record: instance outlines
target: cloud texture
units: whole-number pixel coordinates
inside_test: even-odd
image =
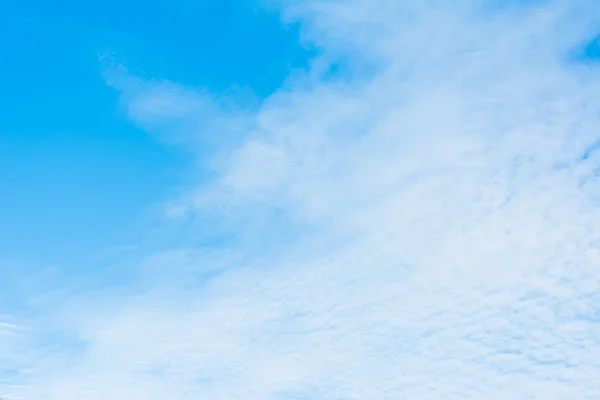
[[[211,94],[165,82],[142,82],[130,76],[108,81],[122,93],[123,105],[134,123],[161,137],[172,138],[194,152],[213,178],[189,190],[167,207],[169,216],[192,222],[198,231],[226,233],[234,239],[217,248],[180,250],[147,257],[145,266],[154,265],[163,281],[142,293],[78,300],[82,306],[59,309],[53,317],[63,334],[49,346],[36,346],[30,368],[3,389],[9,398],[64,400],[242,399],[246,400],[551,399],[600,399],[600,95],[600,70],[582,51],[600,30],[600,3],[589,1],[473,1],[303,0],[280,4],[283,19],[303,24],[305,39],[323,50],[312,70],[291,77],[282,88],[255,108],[234,107]],[[0,323],[0,344],[13,328]],[[202,149],[210,141],[211,157]]]

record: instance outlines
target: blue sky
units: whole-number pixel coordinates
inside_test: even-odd
[[[298,44],[298,28],[282,26],[277,15],[244,1],[208,2],[154,2],[141,4],[134,1],[88,3],[68,2],[57,3],[31,2],[2,3],[0,44],[4,58],[1,74],[3,119],[0,123],[0,168],[4,194],[1,198],[0,254],[5,258],[64,264],[96,257],[112,247],[140,240],[140,224],[147,208],[160,201],[186,181],[186,168],[192,162],[184,150],[168,147],[129,122],[118,109],[118,93],[104,82],[100,54],[109,53],[145,78],[166,77],[182,84],[200,86],[219,93],[241,87],[261,97],[274,91],[292,69],[306,67],[311,51]]]
[[[598,62],[600,4],[586,0],[420,2],[376,0],[221,1],[213,2],[183,0],[172,2],[1,2],[0,7],[0,223],[0,397],[8,399],[80,400],[227,399],[600,399],[600,231],[600,151],[600,72]]]

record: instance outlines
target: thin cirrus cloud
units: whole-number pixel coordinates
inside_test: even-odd
[[[58,350],[36,349],[38,366],[22,377],[20,386],[7,386],[8,398],[51,399],[413,399],[600,399],[600,230],[600,188],[598,179],[600,126],[599,67],[575,55],[600,31],[598,3],[583,1],[512,2],[507,5],[481,1],[415,3],[380,0],[301,1],[281,4],[283,19],[302,22],[305,38],[320,47],[325,58],[346,60],[348,74],[319,76],[314,70],[293,78],[255,109],[224,107],[214,96],[171,83],[141,82],[125,76],[116,87],[133,122],[161,137],[206,135],[221,143],[217,156],[200,161],[216,178],[174,200],[169,210],[228,221],[227,227],[238,237],[223,260],[233,265],[192,286],[168,279],[183,258],[188,271],[220,263],[220,254],[207,258],[189,248],[192,257],[149,254],[148,262],[161,263],[165,281],[143,294],[104,298],[105,307],[87,312],[59,310],[65,328],[86,345],[71,351],[67,343]],[[253,215],[261,215],[268,222],[249,224]],[[278,244],[256,252],[262,240]],[[193,139],[182,146],[200,146]],[[361,67],[372,62],[368,75]],[[293,235],[272,235],[283,230]]]

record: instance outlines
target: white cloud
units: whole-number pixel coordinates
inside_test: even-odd
[[[244,129],[246,140],[210,164],[219,175],[211,185],[192,190],[177,206],[197,215],[216,213],[245,239],[233,250],[242,261],[200,284],[172,280],[168,270],[182,263],[193,274],[189,253],[152,257],[151,264],[163,263],[165,283],[142,295],[121,298],[104,312],[77,313],[71,328],[86,345],[82,351],[49,354],[25,387],[12,390],[12,395],[35,399],[349,399],[600,399],[600,213],[598,172],[600,152],[591,151],[600,136],[599,69],[568,58],[568,52],[593,36],[599,5],[583,1],[512,3],[509,7],[476,1],[453,4],[375,0],[304,1],[284,6],[286,18],[298,18],[306,26],[306,37],[323,47],[327,58],[342,56],[362,69],[365,57],[375,62],[368,77],[361,72],[341,80],[313,76],[294,80],[264,102],[250,123],[228,125]],[[172,84],[156,84],[141,92],[120,86],[134,122],[168,135],[173,126],[183,126],[185,134],[207,133],[196,117],[196,104],[205,104],[205,97]],[[221,257],[194,258],[198,270],[216,270]],[[239,113],[220,109],[218,121],[233,119]],[[296,235],[273,238],[271,232],[283,232],[282,223]],[[267,223],[247,225],[251,215],[260,215]]]

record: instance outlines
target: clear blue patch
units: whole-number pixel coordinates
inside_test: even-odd
[[[569,62],[583,64],[595,63],[600,61],[600,34],[574,48],[567,55],[567,61]]]
[[[583,47],[582,56],[583,59],[588,60],[600,61],[600,36],[597,36]]]
[[[144,218],[148,209],[173,194],[186,181],[183,171],[190,167],[190,160],[176,150],[165,147],[127,121],[117,110],[118,94],[104,83],[98,54],[108,51],[144,78],[165,79],[218,93],[243,88],[263,98],[280,86],[291,70],[306,68],[316,51],[299,45],[299,27],[282,25],[278,15],[258,8],[256,2],[247,0],[199,1],[166,1],[109,0],[101,2],[84,2],[72,0],[44,1],[8,1],[0,2],[0,52],[4,55],[0,67],[0,192],[0,272],[9,266],[7,259],[26,259],[37,265],[68,265],[84,270],[92,268],[96,256],[116,246],[139,242],[149,229]]]

